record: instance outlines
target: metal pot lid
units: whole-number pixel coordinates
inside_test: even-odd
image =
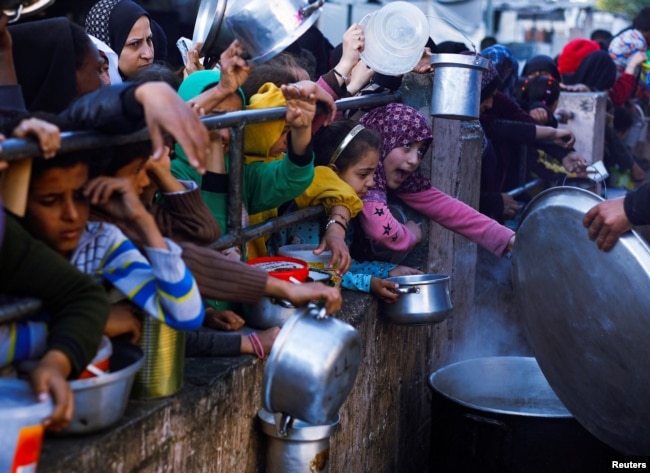
[[[622,453],[634,455],[650,455],[650,380],[644,367],[650,357],[650,326],[647,313],[650,306],[650,249],[634,231],[625,234],[609,253],[603,252],[590,240],[582,222],[584,214],[603,199],[588,191],[573,187],[555,187],[540,193],[528,205],[523,214],[512,257],[513,278],[516,300],[524,317],[528,340],[543,372],[558,397],[579,422],[596,437]]]

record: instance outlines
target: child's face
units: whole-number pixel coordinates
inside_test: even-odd
[[[288,147],[288,143],[287,136],[288,138],[289,127],[285,125],[285,128],[282,134],[278,140],[272,145],[269,151],[269,156],[272,157],[280,156],[287,152]]]
[[[144,158],[137,158],[121,168],[116,172],[114,177],[122,178],[126,178],[130,180],[138,195],[142,195],[145,189],[151,182],[147,173],[146,166],[147,161],[152,158],[148,157]]]
[[[370,149],[364,154],[362,158],[342,171],[338,173],[339,177],[353,188],[359,197],[363,198],[367,192],[374,184],[374,172],[378,164],[379,156],[378,150],[374,149]]]
[[[416,142],[403,146],[399,146],[390,151],[383,162],[385,176],[387,181],[387,187],[393,190],[397,189],[406,179],[410,175],[418,169],[422,158],[426,150],[426,140]]]
[[[43,241],[64,257],[69,258],[77,246],[82,235],[89,216],[89,203],[82,193],[83,188],[88,179],[88,166],[83,163],[78,163],[71,168],[54,168],[47,171],[31,182],[25,218],[26,227],[32,235]]]

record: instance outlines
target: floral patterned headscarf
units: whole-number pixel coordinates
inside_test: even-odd
[[[412,107],[399,103],[393,103],[373,109],[362,116],[359,121],[362,125],[379,133],[382,138],[382,144],[380,150],[380,161],[375,171],[374,177],[375,185],[364,197],[364,201],[376,201],[386,203],[386,178],[383,166],[383,160],[394,148],[425,140],[432,141],[432,134],[429,122],[421,113]],[[428,189],[431,185],[430,180],[414,172],[400,186],[397,192],[402,193],[415,193]]]

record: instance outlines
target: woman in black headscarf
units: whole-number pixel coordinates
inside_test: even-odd
[[[155,61],[165,61],[167,54],[167,40],[164,32],[158,23],[150,19],[148,12],[131,0],[101,0],[90,9],[86,18],[85,23],[87,33],[101,40],[114,50],[118,56],[118,68],[123,78],[127,79],[137,70],[150,65]]]
[[[10,26],[9,31],[12,41],[12,52],[17,80],[21,88],[26,107],[30,111],[41,111],[57,113],[63,110],[76,98],[101,87],[101,60],[97,49],[81,27],[64,17],[35,21]]]

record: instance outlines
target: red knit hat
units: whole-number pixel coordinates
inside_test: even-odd
[[[591,53],[600,50],[600,44],[596,41],[589,40],[584,38],[579,38],[570,41],[565,45],[558,57],[558,69],[561,74],[574,73],[584,58]]]

